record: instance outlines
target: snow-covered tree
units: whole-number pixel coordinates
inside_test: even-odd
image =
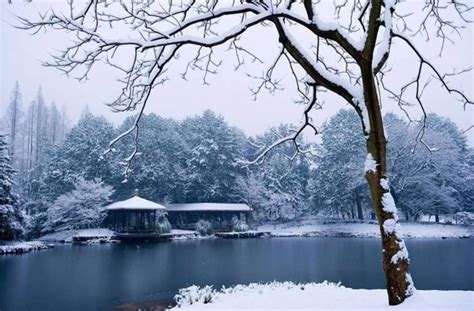
[[[6,113],[3,117],[2,128],[1,130],[8,135],[9,153],[13,165],[15,163],[18,156],[16,152],[20,150],[19,140],[21,125],[23,111],[22,110],[22,101],[19,83],[20,82],[16,81]]]
[[[101,181],[97,179],[92,181],[80,178],[75,186],[73,190],[58,197],[46,211],[46,220],[42,229],[42,233],[65,230],[90,228],[99,226],[105,216],[105,205],[110,202],[110,198],[114,191],[112,187],[105,184]]]
[[[175,64],[181,51],[187,49],[197,53],[185,60],[185,67],[182,77],[187,78],[190,70],[202,70],[204,83],[208,83],[209,76],[216,73],[221,61],[214,51],[219,45],[233,51],[239,69],[246,60],[261,61],[240,39],[243,34],[271,26],[276,32],[279,46],[264,51],[274,57],[255,92],[266,89],[272,91],[281,89],[276,76],[281,71],[274,68],[287,64],[287,70],[294,79],[305,105],[302,129],[279,142],[294,141],[305,128],[313,127],[309,115],[312,109],[319,106],[316,95],[321,89],[332,93],[352,107],[362,122],[362,132],[353,134],[366,136],[366,176],[372,196],[372,204],[380,226],[383,250],[383,265],[387,282],[389,305],[401,304],[412,293],[413,285],[408,271],[409,261],[403,239],[397,233],[397,211],[390,191],[386,158],[387,146],[381,109],[383,95],[390,95],[401,105],[411,102],[406,96],[415,95],[413,99],[424,109],[424,72],[429,72],[439,80],[444,90],[455,95],[466,104],[474,103],[461,90],[451,87],[448,82],[454,74],[439,72],[429,59],[425,58],[411,37],[428,37],[435,32],[443,46],[452,41],[451,33],[460,33],[469,21],[468,14],[473,11],[469,2],[449,1],[420,2],[387,0],[318,2],[310,0],[295,1],[263,0],[231,1],[188,1],[178,2],[146,1],[129,3],[89,0],[84,3],[69,5],[70,12],[47,11],[37,21],[22,19],[23,28],[36,31],[48,27],[70,34],[74,39],[48,64],[57,67],[69,75],[78,74],[77,78],[86,80],[94,64],[105,60],[109,66],[121,69],[124,86],[118,97],[111,105],[119,111],[140,109],[133,126],[119,137],[136,132],[145,106],[154,87],[167,81],[168,68]],[[395,61],[398,66],[400,58],[391,57],[395,41],[407,47],[407,55],[412,55],[419,65],[413,79],[405,78],[401,85],[389,80],[390,71],[385,70],[388,62]],[[334,18],[327,22],[327,5],[335,11]],[[127,159],[131,163],[137,152],[133,152]],[[121,29],[114,36],[109,33],[116,29]],[[446,12],[451,15],[449,19],[444,17]],[[123,52],[122,57],[111,57]]]
[[[203,115],[185,119],[182,124],[182,134],[189,149],[188,159],[186,161],[186,200],[192,202],[216,202],[235,201],[239,199],[236,181],[238,177],[245,173],[239,162],[243,159],[243,148],[245,141],[245,136],[241,131],[228,125],[222,117],[217,115],[210,110],[206,110]]]
[[[357,211],[357,218],[363,218],[362,198],[366,192],[366,188],[361,171],[361,167],[363,167],[366,153],[364,146],[364,140],[362,136],[353,135],[353,133],[362,131],[361,125],[356,113],[349,110],[341,110],[326,123],[321,132],[321,142],[315,168],[314,167],[310,187],[311,197],[313,208],[321,209],[330,214],[337,215],[341,217],[348,215],[355,216]]]
[[[468,152],[465,137],[453,123],[434,114],[428,114],[426,124],[409,123],[392,113],[384,116],[388,141],[388,162],[391,194],[407,220],[411,220],[422,214],[456,213],[464,200],[469,200],[471,191],[466,182],[473,169],[468,160]],[[353,214],[354,201],[359,208],[361,202],[357,203],[357,199],[365,198],[365,186],[357,171],[364,160],[364,140],[350,134],[361,126],[353,112],[343,109],[325,125],[322,131],[322,141],[311,181],[312,204],[325,212]],[[429,145],[429,149],[416,139],[422,128],[424,132],[424,143]]]
[[[389,154],[388,161],[390,169],[391,185],[395,200],[403,211],[407,220],[423,213],[435,215],[457,212],[469,190],[465,183],[473,169],[468,160],[469,155],[465,137],[453,122],[434,114],[428,114],[425,124],[407,124],[402,120],[392,114],[386,116],[387,131],[389,138]],[[415,139],[422,129],[424,133],[423,142],[419,142]],[[467,190],[464,195],[460,194]]]
[[[122,194],[127,197],[131,195],[135,189],[139,189],[141,194],[145,197],[158,202],[170,201],[177,202],[183,202],[186,179],[186,175],[184,171],[189,152],[183,135],[181,135],[181,127],[179,122],[171,119],[164,119],[154,114],[144,115],[140,127],[140,134],[137,138],[137,143],[141,153],[132,164],[130,168],[134,173],[127,177],[127,182],[123,183],[124,178],[123,171],[124,167],[120,165],[115,165],[112,167],[117,192]],[[131,153],[134,147],[134,138],[128,137],[123,140],[117,146],[116,156],[119,160]],[[119,131],[129,128],[133,123],[133,118],[127,118],[120,127]]]
[[[108,160],[99,160],[109,141],[113,138],[115,131],[112,124],[102,117],[96,117],[89,113],[83,115],[76,125],[69,132],[64,142],[60,145],[50,147],[49,161],[42,162],[33,173],[33,180],[32,190],[36,194],[47,200],[55,199],[60,195],[73,189],[78,177],[88,180],[92,180],[96,178],[100,178],[110,185],[112,177],[111,167]]]
[[[17,196],[12,192],[13,176],[15,172],[11,165],[10,158],[7,146],[7,140],[4,135],[0,134],[0,240],[10,240],[18,238],[23,232],[22,221],[23,223],[23,216],[20,210]]]
[[[307,185],[309,177],[309,170],[311,154],[308,152],[307,154],[299,153],[293,144],[287,143],[278,145],[259,165],[252,165],[248,167],[249,171],[249,178],[247,182],[241,183],[242,189],[249,192],[248,198],[248,202],[256,212],[256,218],[262,220],[288,220],[303,215],[308,207],[307,202]],[[287,124],[283,124],[279,126],[271,128],[261,135],[249,139],[249,147],[246,151],[247,158],[254,159],[260,155],[265,150],[267,145],[289,135],[293,131],[295,127]],[[301,137],[298,141],[299,146],[305,150],[310,152],[312,146],[305,143]],[[253,197],[260,196],[260,198],[250,199]],[[256,183],[262,183],[258,187]],[[249,189],[255,186],[255,189]]]

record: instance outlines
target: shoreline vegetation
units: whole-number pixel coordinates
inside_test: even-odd
[[[471,310],[474,297],[474,291],[464,291],[454,290],[450,291],[432,290],[415,290],[414,295],[408,298],[405,303],[397,306],[389,306],[387,302],[386,291],[382,289],[354,289],[345,287],[340,284],[332,283],[326,281],[321,283],[310,283],[274,282],[263,284],[236,285],[232,287],[216,290],[210,286],[199,287],[191,286],[180,290],[175,297],[177,305],[171,309],[176,310],[249,310],[346,310]]]
[[[260,237],[273,238],[312,237],[371,238],[380,238],[378,225],[374,222],[341,221],[306,219],[297,222],[259,225],[253,230],[245,232],[236,232],[218,233],[208,236],[199,236],[195,231],[174,229],[171,233],[163,235],[163,241],[174,241],[196,239],[229,238],[256,238]],[[13,241],[0,243],[0,254],[20,254],[32,251],[49,249],[53,247],[55,243],[76,243],[80,244],[113,243],[121,242],[115,238],[115,231],[103,228],[94,229],[70,230],[57,232],[45,235],[33,241]],[[438,239],[471,238],[474,227],[470,225],[466,226],[450,224],[422,223],[402,223],[403,238],[412,239]]]

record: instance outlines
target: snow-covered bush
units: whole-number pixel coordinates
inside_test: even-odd
[[[217,291],[211,286],[207,286],[201,287],[194,285],[186,288],[180,289],[178,294],[174,297],[178,308],[185,308],[193,305],[223,302],[220,300],[231,296],[248,297],[251,295],[257,295],[261,297],[274,294],[279,295],[282,293],[297,292],[304,291],[314,292],[323,290],[325,292],[341,289],[346,289],[339,283],[334,283],[326,281],[319,283],[307,283],[279,282],[276,281],[262,284],[258,283],[251,283],[247,285],[239,284],[232,287],[223,287]],[[235,309],[237,306],[227,306],[231,309]]]
[[[110,197],[114,192],[112,187],[105,184],[99,180],[90,181],[80,178],[74,190],[58,197],[52,205],[47,209],[46,214],[47,219],[41,231],[44,233],[65,230],[90,228],[99,226],[105,215],[105,206],[109,201]]]
[[[180,289],[178,294],[174,298],[176,302],[178,307],[182,307],[191,305],[197,303],[206,304],[211,303],[216,291],[210,286],[199,287],[199,286],[194,285],[186,288]]]
[[[157,219],[156,225],[157,231],[159,234],[170,233],[172,228],[171,229],[171,225],[166,216],[164,214],[158,216]]]
[[[199,235],[204,236],[212,235],[213,231],[212,223],[206,220],[202,220],[202,219],[196,223],[195,228]]]
[[[232,230],[232,231],[237,232],[244,232],[249,230],[249,226],[245,221],[236,219],[234,221],[233,219]]]

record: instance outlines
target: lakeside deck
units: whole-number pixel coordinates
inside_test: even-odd
[[[105,243],[113,241],[130,242],[144,242],[153,241],[157,242],[162,241],[168,241],[176,239],[182,239],[193,238],[197,236],[196,231],[173,229],[171,233],[160,234],[151,232],[139,233],[138,232],[132,233],[116,233],[111,236],[103,236],[95,234],[93,235],[81,235],[72,237],[72,242],[79,244],[86,244],[93,241],[99,243]],[[245,232],[217,232],[213,235],[218,238],[229,239],[238,239],[257,238],[270,236],[270,232],[260,231],[249,231]]]

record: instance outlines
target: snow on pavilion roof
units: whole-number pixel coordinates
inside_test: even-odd
[[[131,198],[123,201],[116,202],[111,204],[106,207],[107,210],[164,210],[167,208],[164,206],[159,204],[145,199],[138,196],[135,196]]]
[[[181,204],[169,204],[166,209],[171,212],[186,211],[223,211],[244,212],[248,212],[252,210],[248,205],[239,203],[183,203]]]

